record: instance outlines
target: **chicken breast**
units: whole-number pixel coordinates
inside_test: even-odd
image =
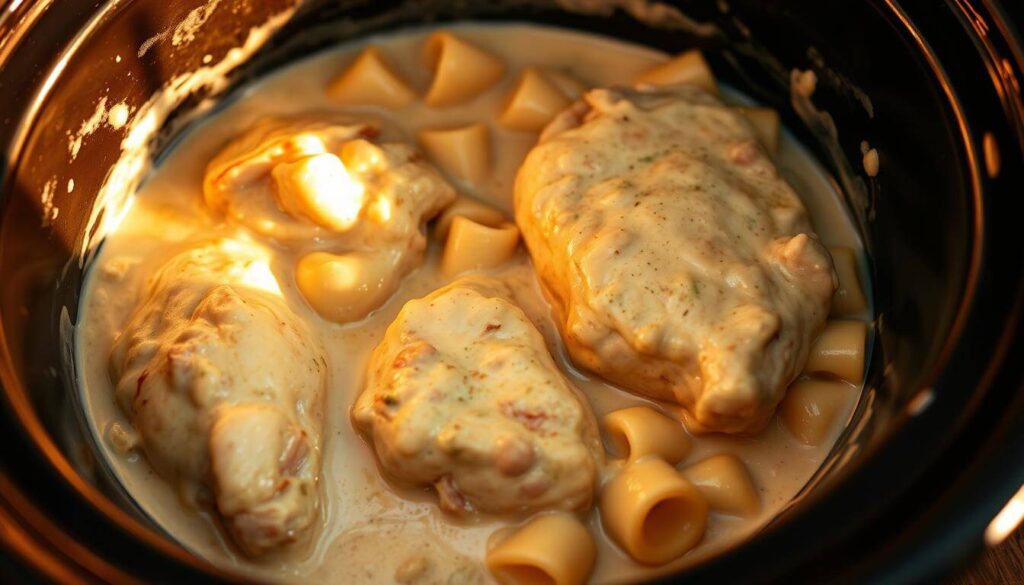
[[[113,347],[110,368],[118,403],[139,434],[142,449],[157,472],[180,487],[184,495],[211,493],[217,510],[238,546],[252,556],[299,539],[312,528],[318,516],[322,405],[327,368],[323,349],[307,328],[273,292],[276,282],[259,250],[233,241],[223,241],[183,252],[166,263],[150,281],[141,301]]]
[[[539,332],[515,303],[507,286],[492,278],[466,277],[421,299],[407,302],[370,358],[366,386],[351,411],[355,424],[370,437],[384,471],[395,479],[414,484],[434,484],[443,508],[456,513],[472,512],[513,513],[549,509],[581,510],[590,506],[603,454],[593,418],[578,391],[559,372]]]
[[[520,168],[515,185],[516,218],[535,265],[556,306],[565,343],[575,362],[634,392],[683,405],[692,430],[752,434],[764,426],[805,361],[810,345],[823,327],[836,284],[829,255],[814,234],[801,201],[760,146],[747,119],[695,86],[642,90],[595,89],[552,122]]]
[[[425,224],[456,199],[455,191],[415,148],[398,140],[381,140],[381,129],[377,124],[270,120],[260,124],[230,144],[208,165],[204,183],[204,200],[210,208],[228,218],[301,254],[295,270],[299,289],[311,306],[327,319],[341,323],[361,319],[385,302],[400,284],[402,277],[421,264],[426,245]]]

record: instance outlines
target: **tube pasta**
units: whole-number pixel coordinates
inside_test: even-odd
[[[436,222],[433,232],[436,238],[443,240],[447,237],[451,224],[455,217],[464,217],[478,224],[494,228],[509,222],[506,216],[500,211],[472,198],[463,196],[458,198],[454,203],[443,211]]]
[[[501,59],[466,42],[447,32],[439,32],[429,36],[424,45],[423,56],[425,64],[434,71],[434,78],[424,100],[427,105],[433,107],[444,107],[468,101],[483,92],[499,80],[504,73],[505,65]]]
[[[349,322],[361,319],[384,303],[397,287],[394,265],[397,260],[391,254],[383,253],[347,253],[338,255],[325,252],[314,252],[301,258],[296,267],[296,282],[300,292],[313,309],[326,319],[341,323]]]
[[[867,305],[857,272],[857,260],[856,255],[852,249],[845,247],[833,247],[829,249],[833,260],[834,267],[839,281],[839,286],[833,297],[832,304],[832,315],[846,315],[858,313],[864,311]]]
[[[597,554],[592,537],[579,520],[569,514],[555,513],[536,517],[488,551],[485,562],[489,570],[498,582],[504,585],[576,585],[586,582]]]
[[[605,485],[601,495],[600,508],[603,523],[610,536],[636,560],[648,564],[662,564],[679,557],[699,543],[707,529],[708,503],[698,490],[674,468],[660,458],[648,457],[631,463]]]
[[[780,128],[780,120],[778,112],[774,108],[760,107],[738,107],[737,110],[741,112],[751,123],[754,128],[756,136],[772,157],[777,153],[779,140]]]
[[[328,86],[327,93],[332,100],[342,105],[378,105],[391,109],[398,109],[409,105],[417,96],[403,79],[396,74],[376,47],[371,46],[364,50],[348,68]]]
[[[810,379],[796,381],[787,391],[787,395],[779,406],[779,415],[784,426],[802,443],[813,446],[821,444],[835,424],[836,420],[848,405],[851,397],[851,388],[842,382]]]
[[[453,218],[443,253],[441,268],[443,273],[450,276],[470,270],[478,270],[492,268],[509,260],[515,253],[519,237],[519,230],[514,224],[505,223],[498,227],[489,227],[462,216],[457,216]]]
[[[647,455],[658,455],[673,465],[683,460],[690,451],[690,439],[680,422],[664,415],[649,407],[639,406],[613,411],[604,417],[603,424],[616,453],[631,461]]]
[[[683,470],[683,475],[697,488],[707,501],[711,509],[727,514],[745,517],[756,516],[760,510],[761,505],[759,496],[745,464],[735,456],[730,454],[720,454],[705,459]]]
[[[698,86],[715,95],[718,95],[718,87],[713,74],[702,54],[699,50],[691,50],[683,53],[662,64],[655,67],[640,75],[635,81],[636,85],[648,84],[653,85],[671,85],[685,83]]]
[[[528,68],[523,71],[519,80],[506,100],[506,104],[498,118],[500,124],[508,129],[530,132],[539,132],[556,115],[570,105],[570,100],[560,89],[534,68]]]
[[[458,179],[476,184],[484,180],[490,172],[490,145],[488,127],[481,122],[464,127],[449,129],[432,129],[419,131],[419,142],[430,157],[447,172]]]
[[[858,320],[830,320],[825,329],[812,346],[804,371],[810,373],[829,373],[858,386],[863,381],[867,324]]]
[[[568,98],[574,101],[580,98],[587,88],[585,84],[575,77],[557,70],[544,70],[544,76]]]

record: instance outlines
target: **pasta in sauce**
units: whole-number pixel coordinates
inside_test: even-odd
[[[635,581],[672,571],[740,542],[786,505],[813,475],[847,421],[859,396],[870,333],[869,308],[859,261],[860,244],[827,177],[779,126],[779,115],[718,84],[698,51],[671,57],[648,49],[585,34],[527,25],[470,25],[385,35],[316,55],[259,81],[245,96],[191,131],[146,182],[90,270],[76,345],[84,405],[115,474],[146,513],[191,552],[254,577],[316,583],[574,583]],[[513,182],[529,150],[552,134],[588,88],[630,85],[671,90],[682,82],[726,99],[737,119],[802,198],[822,243],[830,247],[839,281],[830,319],[810,349],[807,364],[772,417],[752,436],[698,433],[681,406],[640,396],[580,368],[570,357],[550,293],[538,277],[513,218]],[[240,359],[250,376],[210,387],[185,347],[172,340],[152,360],[167,367],[142,376],[158,398],[205,391],[192,427],[155,436],[133,416],[132,388],[143,365],[117,365],[119,405],[111,377],[111,350],[128,337],[145,353],[149,323],[165,319],[139,301],[151,295],[184,294],[167,280],[179,261],[212,242],[242,259],[215,291],[234,289],[243,300],[179,316],[156,331],[213,329],[226,340],[215,367],[227,372]],[[293,370],[315,361],[305,376],[289,376],[262,352],[235,356],[232,344],[256,344],[217,323],[246,324],[247,299],[261,299],[314,350],[277,351]],[[203,482],[202,457],[185,477],[158,452],[185,459],[192,451],[155,450],[159,440],[228,453],[277,449],[279,468],[263,460],[258,468],[213,452],[217,482]],[[250,415],[253,400],[267,392],[263,379],[294,387],[269,396],[280,414]],[[274,415],[287,421],[272,441],[263,438]],[[282,410],[281,396],[316,396]],[[437,422],[403,429],[402,416]],[[230,443],[247,432],[252,444]]]

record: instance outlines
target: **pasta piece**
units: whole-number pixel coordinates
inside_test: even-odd
[[[439,239],[446,238],[452,222],[455,217],[464,217],[478,224],[490,227],[498,227],[508,222],[506,216],[500,211],[472,198],[463,196],[458,198],[455,203],[445,209],[439,217],[434,228],[434,235]]]
[[[685,83],[698,86],[714,95],[718,95],[718,89],[716,81],[710,68],[699,50],[689,50],[660,65],[640,75],[635,81],[636,85],[646,84],[659,86]]]
[[[802,443],[813,446],[821,444],[835,424],[836,420],[851,400],[851,388],[842,382],[808,379],[798,381],[791,385],[779,409],[779,414],[784,426]]]
[[[337,255],[325,252],[314,252],[300,259],[296,267],[296,282],[300,291],[309,304],[324,318],[336,322],[343,323],[361,319],[385,302],[396,289],[402,275],[395,271],[395,264],[400,261],[399,255],[393,252],[354,252]]]
[[[662,564],[679,557],[699,543],[705,533],[708,513],[708,503],[698,490],[673,467],[660,458],[648,457],[631,463],[606,484],[602,492],[600,505],[603,524],[611,537],[637,561],[648,564]]]
[[[751,123],[754,128],[757,137],[770,155],[775,156],[777,152],[778,148],[780,129],[780,121],[778,112],[774,108],[760,107],[739,107],[738,109]]]
[[[371,46],[364,50],[342,74],[328,86],[327,93],[332,100],[342,105],[378,105],[391,109],[397,109],[407,106],[415,99],[416,95],[406,82],[394,72],[376,47]]]
[[[589,575],[596,556],[596,549],[592,537],[579,520],[569,514],[555,513],[536,517],[486,553],[485,563],[496,580],[504,585],[578,585],[584,583]]]
[[[804,370],[809,373],[829,373],[858,386],[863,381],[867,325],[864,321],[854,320],[830,320],[825,329],[812,346]]]
[[[571,103],[568,97],[542,74],[533,68],[528,68],[523,71],[519,80],[508,97],[505,105],[498,118],[500,124],[508,129],[530,132],[538,132]]]
[[[839,287],[833,296],[832,305],[832,315],[849,315],[864,311],[867,305],[857,272],[857,260],[856,255],[852,249],[845,247],[831,247],[830,251],[835,269],[839,282]]]
[[[548,70],[544,72],[545,77],[553,83],[565,96],[574,101],[580,98],[587,89],[585,84],[571,75],[558,71]]]
[[[449,174],[458,179],[477,185],[486,178],[490,171],[490,145],[488,127],[481,122],[460,128],[423,130],[419,134],[419,142],[430,157]]]
[[[649,407],[639,406],[614,411],[604,416],[603,423],[609,438],[617,454],[631,461],[647,455],[658,455],[673,465],[683,460],[690,451],[690,439],[680,422],[664,415]]]
[[[504,75],[505,64],[501,59],[466,42],[447,32],[439,32],[430,36],[425,43],[423,52],[425,64],[434,71],[434,79],[424,99],[427,105],[433,107],[444,107],[468,101],[480,94],[497,82]]]
[[[480,270],[495,267],[511,259],[517,248],[519,237],[519,230],[514,224],[505,223],[498,227],[490,227],[458,215],[452,221],[442,257],[441,267],[444,274],[451,276],[470,270]]]
[[[707,501],[711,509],[727,514],[745,517],[756,516],[760,510],[760,499],[749,473],[744,463],[732,454],[720,454],[705,459],[683,470],[683,475],[697,488]]]

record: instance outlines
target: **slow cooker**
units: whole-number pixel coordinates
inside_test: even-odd
[[[1008,13],[992,0],[779,2],[740,0],[654,2],[642,0],[308,0],[108,0],[4,0],[0,10],[0,363],[0,580],[79,582],[195,582],[239,580],[187,553],[141,513],[106,468],[80,413],[71,347],[84,271],[102,236],[103,214],[116,212],[96,197],[124,172],[141,173],[189,123],[255,77],[296,58],[360,35],[426,23],[462,20],[540,22],[618,37],[673,52],[696,46],[706,51],[723,81],[782,111],[785,122],[827,167],[841,188],[869,254],[876,332],[865,389],[853,421],[809,486],[784,512],[742,545],[702,562],[677,577],[690,582],[932,582],[1014,528],[1013,506],[993,521],[1024,483],[1024,252],[1018,221],[1024,178],[1024,105],[1021,89],[1024,49]],[[81,149],[70,153],[67,144],[102,96],[138,109],[163,98],[148,133],[130,140],[113,126],[99,127]],[[813,70],[819,80],[812,107],[792,98],[789,85],[793,69]],[[198,14],[188,44],[152,42]],[[872,177],[860,165],[864,141],[880,154],[880,171]],[[213,62],[216,75],[190,75]]]

